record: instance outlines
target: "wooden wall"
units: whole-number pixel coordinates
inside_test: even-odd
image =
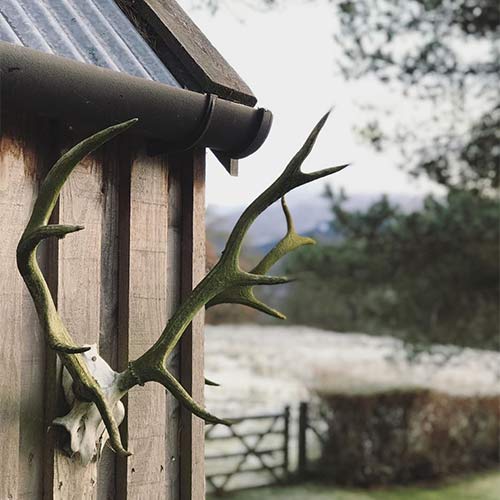
[[[0,470],[0,499],[170,499],[204,499],[203,442],[203,423],[180,410],[177,401],[156,383],[134,388],[125,399],[127,417],[120,429],[125,442],[134,455],[126,460],[120,460],[107,448],[99,462],[83,467],[59,450],[60,438],[54,430],[48,431],[51,420],[66,410],[60,386],[60,367],[55,355],[46,350],[33,305],[15,265],[15,248],[28,218],[41,179],[60,153],[80,140],[89,132],[53,121],[6,115],[2,116],[0,146],[0,436],[1,463]],[[86,230],[40,248],[39,258],[64,321],[77,343],[98,343],[100,352],[114,369],[123,369],[153,343],[181,299],[204,274],[204,151],[194,151],[170,156],[166,154],[150,155],[145,141],[129,135],[115,140],[79,165],[63,189],[54,217],[54,222],[85,225]],[[198,317],[170,361],[170,368],[199,400],[203,398],[203,317]]]

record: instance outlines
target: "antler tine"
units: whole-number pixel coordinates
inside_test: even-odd
[[[219,387],[220,385],[220,384],[205,377],[204,381],[206,386]]]
[[[184,407],[200,418],[209,423],[218,424],[231,425],[231,420],[221,419],[207,412],[202,406],[197,403],[172,374],[162,367],[163,368],[155,373],[155,381],[159,382],[171,392]]]
[[[301,236],[296,233],[291,214],[286,203],[284,195],[281,199],[281,203],[287,224],[287,233],[263,258],[250,272],[252,274],[263,275],[269,271],[271,267],[287,254],[302,246],[307,245],[315,244],[315,240],[311,238]],[[285,315],[275,309],[268,306],[258,299],[254,293],[254,286],[240,286],[227,289],[215,297],[207,303],[206,308],[225,303],[233,303],[247,306],[253,308],[278,319],[286,319]]]
[[[264,274],[268,272],[272,266],[280,260],[284,256],[290,252],[304,245],[312,245],[316,243],[314,239],[308,237],[304,237],[296,233],[292,217],[288,207],[284,195],[281,199],[281,203],[287,224],[287,232],[283,238],[276,245],[250,272],[254,274]]]
[[[122,444],[118,426],[114,417],[112,409],[107,402],[105,397],[99,387],[99,391],[93,392],[93,397],[91,397],[92,402],[96,405],[102,418],[109,436],[111,446],[116,453],[122,456],[130,456],[133,454],[124,448]]]
[[[78,390],[78,395],[83,399],[94,402],[98,408],[108,431],[113,448],[119,453],[127,455],[121,443],[117,426],[111,410],[98,384],[89,372],[86,364],[80,357],[74,355],[91,349],[75,345],[71,337],[57,311],[50,291],[36,259],[36,249],[41,241],[50,237],[63,238],[68,234],[81,230],[83,226],[58,225],[48,225],[51,216],[62,188],[69,175],[83,158],[114,137],[131,127],[137,120],[133,119],[101,131],[86,139],[68,151],[55,163],[42,184],[29,221],[20,239],[17,249],[17,265],[31,295],[48,344],[53,349],[57,351],[63,364],[71,375]]]
[[[232,261],[232,265],[237,267],[243,241],[248,230],[257,217],[263,212],[272,204],[289,192],[298,187],[313,181],[340,171],[348,166],[347,164],[332,167],[310,173],[305,173],[301,171],[301,166],[310,154],[318,136],[325,124],[330,114],[330,110],[321,118],[307,138],[304,144],[294,156],[282,173],[275,182],[260,195],[243,213],[233,229],[229,237],[224,251],[220,261],[227,260]]]
[[[23,237],[36,228],[47,225],[49,219],[55,206],[61,190],[68,177],[77,165],[82,159],[113,138],[128,129],[136,123],[138,119],[133,119],[107,128],[99,132],[84,140],[69,150],[56,162],[47,175],[39,190],[38,196],[33,209],[31,217],[23,234]]]

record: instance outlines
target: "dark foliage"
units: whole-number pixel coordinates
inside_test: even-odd
[[[343,239],[336,245],[304,249],[288,260],[288,272],[308,272],[289,298],[288,312],[292,320],[342,331],[359,331],[391,334],[418,343],[436,342],[499,349],[499,267],[498,252],[499,230],[499,209],[497,201],[468,192],[452,190],[444,201],[429,196],[419,211],[407,213],[390,204],[384,197],[364,212],[349,212],[343,209],[344,198],[329,193],[335,218],[333,224]]]
[[[424,120],[418,121],[408,116],[395,115],[397,133],[386,131],[384,123],[374,118],[363,130],[376,147],[398,144],[404,156],[403,166],[417,176],[425,174],[442,185],[488,192],[499,186],[500,136],[500,87],[497,82],[500,72],[500,5],[497,0],[344,0],[335,3],[340,19],[340,31],[335,40],[343,49],[341,64],[344,76],[349,79],[357,79],[368,76],[414,100],[419,99],[430,105],[430,111]]]
[[[500,415],[500,398],[496,396],[454,396],[426,389],[403,389],[364,395],[323,395],[323,400],[330,410],[327,438],[318,467],[322,478],[327,478],[338,484],[369,486],[395,483],[404,484],[415,482],[442,479],[454,474],[497,468],[499,463],[498,446]]]

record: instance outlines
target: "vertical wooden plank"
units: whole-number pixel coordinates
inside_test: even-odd
[[[168,316],[168,293],[167,289],[168,259],[167,245],[168,233],[168,171],[165,156],[149,157],[140,153],[132,163],[129,184],[129,205],[121,210],[120,235],[120,332],[125,338],[120,339],[120,356],[122,368],[126,366],[127,362],[138,357],[153,344],[165,326]],[[165,390],[158,384],[151,383],[131,390],[126,401],[127,413],[125,428],[128,449],[134,453],[129,459],[119,461],[118,478],[118,499],[164,499],[168,488],[167,465],[169,458],[166,453],[165,438],[167,431]],[[119,196],[127,197],[126,187]]]
[[[183,296],[187,295],[205,275],[205,150],[199,149],[182,154],[178,159],[182,169],[182,199],[183,221],[182,246],[182,270],[181,279]],[[181,419],[180,495],[181,500],[205,498],[204,443],[204,422],[182,408]],[[191,326],[183,336],[180,345],[180,379],[183,386],[198,402],[204,403],[204,315],[202,311],[194,319]]]
[[[0,222],[3,232],[0,250],[0,320],[2,331],[0,338],[0,446],[4,459],[0,468],[0,499],[35,498],[40,493],[41,481],[40,466],[42,462],[40,437],[43,433],[43,407],[40,403],[40,395],[43,391],[43,340],[31,299],[17,270],[15,257],[17,243],[29,217],[37,186],[36,176],[39,160],[34,142],[28,137],[29,129],[22,117],[18,115],[19,125],[13,134],[6,130],[6,119],[2,116],[3,131],[0,140]]]
[[[167,278],[168,316],[169,318],[180,304],[181,296],[181,266],[182,244],[182,188],[181,169],[177,168],[169,159],[169,176],[168,199],[169,206],[168,215],[168,274]],[[168,480],[165,498],[169,500],[178,500],[180,492],[179,487],[179,451],[180,441],[179,437],[180,421],[180,406],[177,400],[167,391],[166,405],[167,427],[165,437],[165,446],[167,455],[169,459],[167,473]],[[179,379],[180,361],[180,348],[176,347],[167,361],[167,366],[170,372]]]
[[[119,205],[118,236],[118,325],[119,335],[117,349],[118,370],[122,371],[126,369],[130,360],[129,329],[130,303],[130,242],[131,230],[130,226],[131,208],[131,181],[133,157],[138,146],[134,144],[130,149],[128,159],[123,164],[119,172],[119,182],[118,201]],[[129,474],[128,459],[123,457],[116,457],[116,497],[124,500],[128,499],[128,478]],[[124,420],[120,427],[122,442],[127,450],[129,447],[129,418],[128,414],[129,398],[127,394],[122,400],[125,407],[125,415]]]
[[[19,452],[19,475],[18,498],[35,499],[41,498],[43,494],[44,452],[45,437],[47,430],[45,422],[45,384],[46,352],[44,335],[39,323],[32,300],[25,287],[24,300],[22,306],[23,310],[21,374],[21,416],[19,424],[20,435]],[[35,152],[35,162],[29,167],[30,161],[25,158],[25,172],[31,172],[36,173],[37,186],[49,169],[53,160],[55,135],[53,122],[40,119],[29,118],[24,122],[27,126],[24,133],[25,140],[33,145]],[[43,272],[47,270],[48,256],[47,246],[44,242],[38,249],[38,261]]]
[[[128,146],[129,139],[119,137],[103,148],[100,158],[103,178],[102,186],[103,200],[103,218],[101,248],[100,329],[99,344],[99,352],[112,368],[117,369],[118,323],[118,268],[119,254],[118,250],[119,222],[119,190],[120,166],[129,164]],[[116,455],[107,445],[103,450],[98,466],[97,496],[98,500],[111,500],[116,498]]]
[[[104,147],[99,158],[103,178],[102,183],[103,205],[101,246],[101,293],[100,302],[101,306],[99,350],[100,354],[111,366],[116,368],[117,362],[118,328],[118,273],[119,251],[118,247],[119,237],[119,190],[120,168],[127,165],[129,161],[129,153],[127,145],[128,139],[119,137]]]
[[[91,157],[81,162],[71,175],[61,192],[58,214],[59,222],[67,224],[80,224],[85,226],[85,230],[66,238],[59,243],[57,255],[57,275],[56,292],[58,310],[65,324],[77,344],[98,344],[100,327],[101,247],[103,216],[102,170],[98,161]],[[70,458],[57,447],[49,452],[51,456],[46,487],[46,497],[51,499],[66,500],[97,499],[97,466],[95,462],[84,467],[79,463],[78,457]],[[62,402],[62,393],[60,383],[60,364],[51,357],[51,364],[48,368],[52,381],[48,388],[47,399],[56,397]],[[50,420],[65,411],[63,402],[58,408],[50,407],[47,412]],[[71,139],[71,145],[78,141]]]
[[[23,294],[21,319],[22,323],[21,344],[21,374],[20,413],[19,430],[20,434],[19,447],[19,482],[17,499],[40,499],[43,493],[44,445],[44,437],[47,429],[45,425],[44,414],[45,400],[44,396],[45,380],[45,342],[31,298],[28,294]],[[39,252],[39,262],[43,270],[46,253],[43,248]]]

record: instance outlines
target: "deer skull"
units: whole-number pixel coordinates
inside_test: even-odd
[[[69,440],[67,452],[72,456],[79,456],[82,465],[86,465],[99,456],[109,437],[99,411],[94,403],[77,400],[73,388],[73,380],[69,372],[63,368],[62,383],[66,400],[72,409],[67,415],[53,419],[53,426],[59,426],[65,429],[69,435]],[[126,394],[118,388],[118,381],[119,373],[114,371],[103,358],[98,355],[96,344],[87,346],[91,349],[81,354],[90,373],[99,384],[106,398],[113,409],[113,416],[119,426],[125,415],[124,405],[119,400]]]

